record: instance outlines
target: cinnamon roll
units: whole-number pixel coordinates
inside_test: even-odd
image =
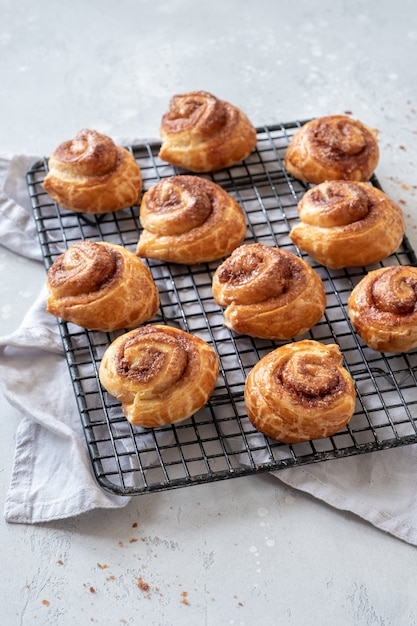
[[[318,274],[302,259],[290,252],[256,243],[239,246],[218,268],[213,276],[212,289],[214,300],[219,306],[224,307],[224,325],[238,333],[261,338],[284,340],[293,338],[304,333],[317,323],[323,315],[326,304],[326,297],[322,281]]]
[[[353,380],[342,364],[342,355],[337,344],[325,345],[316,341],[304,340],[284,345],[271,352],[260,360],[249,373],[246,380],[244,394],[245,403],[249,419],[255,428],[270,438],[289,444],[331,436],[346,425],[354,414],[356,395]]]
[[[356,332],[371,349],[382,352],[407,352],[417,346],[417,268],[412,266],[389,266],[369,272],[354,288],[348,300],[348,313]]]
[[[285,169],[296,178],[303,181],[317,184],[329,180],[345,180],[368,181],[376,168],[379,158],[379,148],[377,140],[377,131],[369,128],[359,121],[340,115],[333,115],[312,120],[301,127],[293,136],[286,151],[284,162]]]
[[[47,311],[62,319],[92,330],[110,331],[118,329],[134,327],[152,318],[159,306],[159,293],[149,270],[135,254],[121,246],[105,242],[94,242],[87,240],[75,243],[65,252],[59,256],[48,270],[46,283],[49,293],[47,300]]]
[[[163,115],[160,130],[160,134],[162,141],[159,157],[171,164],[193,172],[208,172],[229,167],[245,159],[253,150],[257,141],[256,131],[246,116],[239,108],[204,91],[197,91],[184,94],[176,95],[171,99],[168,111]]]
[[[212,261],[226,256],[243,241],[246,233],[246,221],[242,208],[227,192],[214,182],[194,176],[183,175],[169,177],[160,181],[144,194],[140,208],[140,218],[143,229],[138,242],[136,252],[138,256],[183,264],[192,264]]]
[[[363,266],[378,262],[395,252],[401,243],[404,235],[405,223],[401,209],[380,190],[365,183],[352,181],[330,181],[318,185],[307,191],[299,203],[298,210],[301,222],[292,228],[289,236],[297,246],[323,265],[332,268]]]
[[[132,154],[125,148],[116,145],[110,138],[93,130],[83,129],[71,140],[63,142],[51,155],[48,162],[48,172],[42,184],[51,198],[64,208],[76,212],[99,214],[111,212],[137,204],[141,195],[142,177],[140,169]]]
[[[99,377],[102,385],[107,391],[121,402],[124,415],[133,425],[148,428],[152,428],[181,421],[191,416],[206,404],[214,389],[219,371],[219,363],[213,348],[201,339],[184,331],[172,327],[160,325],[147,325],[118,337],[105,351],[99,370]]]

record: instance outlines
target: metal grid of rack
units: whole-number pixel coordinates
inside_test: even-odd
[[[214,271],[220,262],[183,266],[147,260],[160,294],[161,307],[151,322],[172,325],[199,336],[213,346],[220,360],[220,376],[210,401],[190,419],[178,424],[147,430],[131,426],[122,414],[120,404],[100,387],[98,369],[103,353],[116,334],[85,330],[62,320],[58,321],[77,403],[95,476],[102,487],[111,492],[124,495],[133,495],[292,467],[400,446],[417,442],[417,351],[389,355],[375,352],[366,347],[353,331],[346,310],[347,300],[353,288],[370,269],[393,264],[416,265],[416,257],[406,237],[397,253],[372,267],[329,271],[296,249],[287,235],[298,218],[297,205],[308,186],[290,177],[283,168],[282,160],[290,138],[304,121],[259,127],[257,147],[244,163],[207,175],[236,198],[245,211],[248,228],[245,242],[257,242],[280,247],[304,256],[322,278],[327,296],[327,305],[324,318],[304,336],[325,343],[338,343],[343,354],[345,365],[355,382],[357,393],[356,411],[348,425],[332,437],[291,445],[270,440],[254,430],[247,417],[243,399],[244,384],[247,374],[257,361],[280,343],[238,335],[223,326],[222,310],[212,300],[211,282]],[[34,163],[27,173],[27,182],[46,270],[70,244],[83,239],[111,241],[134,251],[141,230],[138,206],[102,216],[75,214],[56,205],[43,190],[42,181],[47,172],[47,158]],[[160,160],[158,143],[128,146],[140,166],[145,190],[164,177],[184,173]],[[381,187],[374,176],[370,184]]]

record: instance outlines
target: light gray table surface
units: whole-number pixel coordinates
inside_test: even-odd
[[[75,0],[71,2],[0,0],[0,154],[48,155],[56,145],[87,126],[116,137],[157,138],[160,120],[172,95],[202,88],[240,106],[256,126],[348,111],[379,132],[381,158],[376,172],[385,191],[401,204],[405,214],[409,239],[416,248],[417,34],[415,0],[323,0],[315,3],[308,0],[209,0]],[[416,577],[417,549],[378,530],[349,513],[338,511],[285,485],[267,474],[141,496],[121,510],[93,512],[70,520],[35,526],[8,525],[0,519],[2,570],[0,590],[1,622],[8,626],[91,624],[200,625],[286,625],[297,626],[334,625],[410,626],[417,623]],[[44,283],[44,267],[0,247],[0,335],[14,330]],[[1,509],[9,483],[19,414],[1,398]],[[137,587],[138,576],[150,585],[147,593]]]

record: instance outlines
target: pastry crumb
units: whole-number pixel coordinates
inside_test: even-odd
[[[180,602],[185,605],[189,606],[190,604],[190,602],[188,600],[188,592],[184,591],[181,594],[181,598]]]
[[[143,591],[148,592],[150,588],[149,584],[142,579],[142,577],[138,577],[137,580],[137,587]]]

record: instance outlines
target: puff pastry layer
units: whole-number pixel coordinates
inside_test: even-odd
[[[377,131],[370,129],[359,121],[340,115],[334,115],[315,119],[305,124],[295,133],[291,139],[285,155],[284,165],[288,172],[298,179],[303,181],[317,184],[329,180],[346,180],[367,181],[372,175],[378,163],[379,157],[379,149],[377,139]]]
[[[47,272],[47,286],[49,293],[47,300],[47,311],[60,318],[88,329],[106,331],[133,327],[151,319],[159,307],[159,293],[149,270],[136,255],[123,247],[104,242],[94,242],[86,240],[74,244],[56,259]]]
[[[201,339],[184,331],[172,327],[160,325],[147,325],[120,336],[105,350],[99,370],[99,377],[104,388],[121,402],[124,415],[132,424],[146,428],[158,427],[186,419],[206,404],[213,391],[219,371],[218,359],[213,349]]]
[[[111,212],[137,204],[141,195],[142,177],[140,169],[132,154],[124,148],[115,145],[111,138],[92,130],[83,129],[74,138],[59,145],[49,158],[48,165],[49,171],[45,178],[43,185],[49,196],[64,208],[77,212],[97,214]]]
[[[348,300],[348,308],[349,316],[356,332],[370,348],[382,352],[406,352],[417,346],[417,268],[412,266],[390,266],[369,272],[354,288]]]
[[[246,233],[246,220],[242,209],[236,200],[214,182],[194,176],[184,175],[165,178],[144,193],[140,209],[140,218],[143,229],[138,242],[136,252],[138,256],[145,257],[183,264],[193,264],[215,260],[226,256],[243,241]]]
[[[368,265],[382,260],[397,250],[404,236],[405,224],[401,209],[380,190],[365,183],[352,181],[331,181],[317,185],[305,193],[298,206],[300,221],[290,232],[290,238],[300,249],[307,252],[313,258],[324,265],[333,268],[351,267]]]
[[[319,342],[308,340],[287,344],[273,351],[259,361],[248,374],[245,386],[244,397],[249,419],[258,431],[273,439],[289,444],[333,435],[350,420],[354,412],[356,397],[354,384],[349,374],[342,364],[342,356],[336,344],[325,345]]]
[[[174,96],[170,102],[169,109],[162,117],[160,132],[162,143],[159,154],[160,158],[174,165],[193,172],[208,172],[232,166],[246,158],[253,151],[257,140],[256,131],[244,113],[237,107],[205,91],[196,91]]]
[[[293,338],[307,331],[319,321],[323,314],[326,304],[326,297],[322,281],[318,274],[302,259],[288,251],[257,243],[240,246],[218,267],[213,277],[212,286],[213,296],[216,303],[225,308],[224,315],[225,326],[239,333],[256,337],[280,340]]]

